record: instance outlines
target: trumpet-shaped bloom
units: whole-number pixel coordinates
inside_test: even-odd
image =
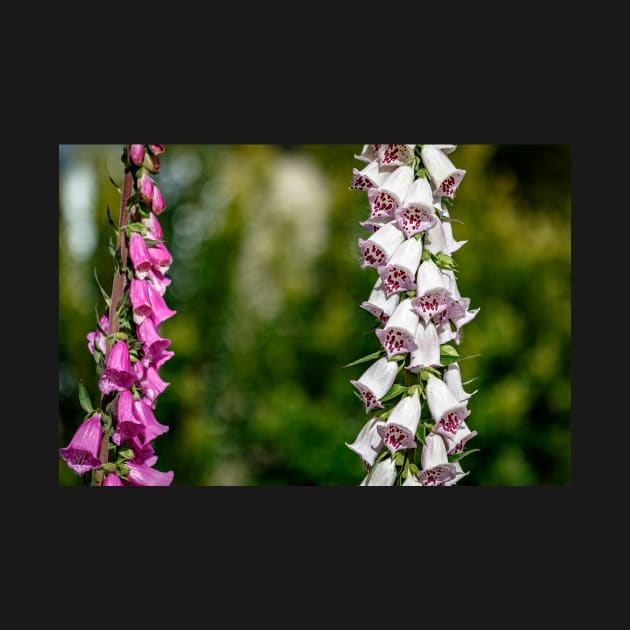
[[[133,264],[136,278],[141,280],[145,278],[154,265],[153,259],[147,246],[145,239],[137,232],[132,232],[129,242],[129,255]]]
[[[140,389],[153,408],[157,397],[171,384],[166,382],[160,377],[156,368],[152,365],[145,365],[140,360],[134,364],[134,368]]]
[[[107,475],[103,481],[102,486],[121,486],[125,485],[116,473],[112,472]]]
[[[156,184],[154,184],[152,193],[151,202],[151,208],[152,212],[156,215],[161,214],[165,210],[166,206],[163,196],[160,190]]]
[[[357,388],[364,402],[365,408],[365,412],[368,413],[373,409],[383,407],[380,400],[392,386],[396,377],[398,366],[396,362],[389,361],[383,357],[376,361],[365,370],[359,379],[349,381],[353,386]]]
[[[141,444],[143,445],[151,441],[161,435],[169,431],[169,427],[158,422],[152,410],[144,400],[138,400],[133,402],[133,412],[135,416],[142,424],[142,429],[138,435]]]
[[[99,413],[95,413],[89,418],[82,422],[75,432],[68,446],[63,448],[59,449],[60,457],[66,462],[68,466],[78,474],[83,475],[88,471],[99,467],[102,464],[98,457],[102,436],[102,427]]]
[[[427,323],[419,322],[416,333],[415,339],[417,347],[410,355],[410,361],[407,370],[414,373],[418,373],[421,368],[441,366],[440,357],[440,344],[437,331],[435,325],[430,321]]]
[[[129,441],[135,437],[143,430],[144,426],[142,422],[137,418],[134,412],[134,399],[133,394],[128,389],[119,394],[117,405],[117,412],[116,417],[117,421],[117,425],[112,435],[112,441],[118,445]]]
[[[417,274],[416,285],[417,296],[411,300],[414,311],[420,315],[426,324],[433,316],[442,312],[447,309],[450,303],[450,294],[444,277],[435,263],[430,258],[420,264]]]
[[[127,477],[130,483],[136,486],[170,486],[172,482],[174,475],[173,471],[163,472],[154,469],[148,466],[136,464],[129,461],[124,464],[128,470]]]
[[[405,239],[404,234],[397,225],[395,221],[390,221],[375,232],[366,240],[359,238],[358,243],[363,259],[362,268],[368,267],[372,267],[376,268],[381,265],[386,264],[391,256],[398,247]]]
[[[360,486],[393,486],[396,479],[396,466],[394,461],[389,456],[387,458],[379,462],[372,468],[361,482]]]
[[[389,318],[400,302],[400,293],[394,293],[388,296],[385,290],[383,282],[379,275],[374,285],[367,301],[362,302],[360,306],[362,308],[378,318],[381,323],[386,324]]]
[[[429,434],[426,439],[422,450],[421,459],[422,469],[418,475],[421,486],[432,486],[445,485],[446,482],[454,480],[456,476],[456,469],[454,464],[449,464],[445,446],[443,439],[439,435],[433,434]]]
[[[150,316],[156,326],[159,326],[162,322],[176,314],[176,311],[169,308],[162,296],[151,284],[146,284],[147,291],[151,307],[151,314]]]
[[[168,271],[172,262],[172,255],[163,243],[159,243],[147,249],[154,269],[161,274],[166,274]]]
[[[142,219],[142,223],[147,227],[146,237],[152,240],[159,241],[163,240],[163,231],[158,219],[156,215],[151,212],[148,217]]]
[[[450,486],[454,485],[458,482],[464,477],[468,475],[470,471],[464,472],[459,462],[456,462],[453,464],[455,472],[455,478],[445,482],[443,485]]]
[[[433,186],[433,191],[435,196],[445,196],[453,198],[458,187],[466,172],[465,170],[457,169],[451,161],[442,150],[433,145],[423,145],[421,152],[421,157],[424,165],[430,175]]]
[[[409,166],[400,166],[390,173],[383,183],[378,187],[373,187],[368,190],[368,199],[371,211],[369,216],[370,220],[379,217],[386,217],[393,219],[397,208],[402,204],[413,181],[413,169]]]
[[[118,340],[113,346],[107,356],[106,363],[106,367],[103,371],[99,383],[99,389],[104,394],[108,394],[114,391],[123,391],[131,388],[136,379],[134,371],[131,364],[127,343],[122,340]]]
[[[428,406],[435,424],[432,431],[444,437],[449,436],[455,436],[463,420],[470,415],[470,411],[467,407],[465,402],[460,402],[444,382],[430,373],[426,388],[426,394]]]
[[[386,353],[388,359],[395,355],[409,352],[415,350],[417,346],[415,339],[419,318],[418,314],[412,309],[412,303],[411,299],[407,298],[400,302],[388,320],[384,328],[375,330],[375,333]]]
[[[437,220],[433,206],[431,187],[426,178],[417,178],[408,188],[407,193],[403,203],[399,205],[394,214],[397,222],[407,238],[431,228],[436,224]]]
[[[374,417],[367,421],[358,434],[353,443],[345,443],[347,447],[356,453],[361,459],[367,470],[372,467],[376,458],[381,452],[383,445],[383,440],[377,431],[378,427],[384,425],[384,421]]]
[[[450,255],[460,249],[465,244],[469,241],[465,240],[459,241],[454,240],[452,224],[450,220],[442,220],[442,228],[445,252]],[[446,217],[450,219],[450,215],[447,206],[442,202],[442,198],[438,198],[438,202],[433,205]]]
[[[152,202],[154,183],[150,176],[144,173],[137,181],[138,196],[146,205],[151,206]]]
[[[351,190],[359,190],[366,191],[374,187],[379,187],[385,180],[389,174],[387,171],[384,171],[379,168],[378,162],[374,161],[368,163],[368,165],[361,170],[353,168],[353,177],[351,186],[348,188]]]
[[[143,361],[146,365],[153,364],[157,369],[175,354],[174,352],[165,350],[171,343],[170,339],[163,338],[160,336],[152,319],[148,318],[143,321],[137,328],[138,339],[143,341]]]
[[[353,156],[358,160],[369,163],[374,161],[378,164],[377,157],[378,159],[378,153],[382,144],[364,144],[360,155]]]
[[[422,246],[419,240],[412,238],[404,241],[395,251],[392,255],[387,264],[380,266],[377,270],[384,283],[387,295],[404,291],[412,290],[416,288],[416,276],[422,253]]]
[[[137,326],[142,323],[144,319],[152,316],[152,304],[148,288],[148,283],[143,280],[133,277],[130,283],[130,300],[132,307],[132,319]]]
[[[380,144],[376,152],[378,161],[381,167],[390,166],[400,166],[410,164],[413,159],[415,144]]]
[[[385,424],[377,427],[377,431],[382,438],[384,444],[388,449],[392,455],[397,451],[401,449],[416,448],[415,435],[418,426],[421,413],[421,406],[418,391],[415,389],[413,395],[404,397],[398,402],[389,415]]]
[[[91,332],[87,334],[88,346],[89,351],[94,357],[95,350],[100,352],[102,355],[106,355],[106,338],[101,329],[107,334],[109,325],[109,321],[107,313],[102,315],[99,321],[99,326],[96,331]]]
[[[457,362],[449,364],[443,375],[443,379],[445,383],[451,391],[460,402],[465,402],[479,390],[476,390],[471,393],[467,393],[463,388],[460,368]]]
[[[465,421],[462,421],[454,436],[443,434],[446,445],[448,455],[455,455],[463,452],[465,444],[472,438],[477,435],[477,431],[471,431]]]

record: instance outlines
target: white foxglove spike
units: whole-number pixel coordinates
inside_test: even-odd
[[[365,408],[365,412],[368,413],[373,409],[383,407],[380,400],[384,395],[392,386],[396,377],[398,366],[396,362],[390,361],[382,357],[376,361],[365,370],[359,379],[349,381],[353,386],[357,388],[364,402]]]
[[[401,294],[395,293],[388,297],[385,290],[383,282],[380,277],[378,277],[370,293],[368,300],[361,303],[362,308],[378,318],[381,323],[386,324],[389,318],[399,303]]]
[[[382,438],[384,444],[388,449],[392,455],[400,449],[416,448],[415,434],[419,423],[421,412],[421,406],[418,391],[415,389],[413,395],[402,398],[392,410],[385,424],[377,427],[377,431]]]
[[[465,402],[460,402],[455,395],[442,380],[429,373],[426,389],[427,402],[430,412],[435,424],[432,430],[436,433],[443,436],[450,435],[451,437],[455,435],[462,421],[470,415],[470,411],[467,407]]]
[[[374,187],[378,187],[388,178],[388,172],[380,170],[377,162],[371,162],[361,170],[353,167],[353,174],[352,183],[349,189],[352,190],[360,190],[364,191]]]
[[[447,309],[451,300],[450,294],[444,277],[435,263],[430,258],[420,264],[417,274],[416,285],[417,296],[412,300],[412,305],[416,313],[420,315],[425,323],[429,321],[433,316],[438,315]]]
[[[396,210],[404,201],[407,191],[413,180],[414,175],[412,167],[404,165],[393,170],[378,188],[370,188],[368,191],[368,199],[371,211],[369,217],[371,219],[385,216],[393,219]]]
[[[420,241],[413,238],[404,241],[395,251],[386,265],[381,266],[377,269],[380,276],[384,283],[387,296],[404,291],[414,290],[416,287],[416,276],[422,253],[422,246]]]
[[[433,198],[430,185],[426,178],[417,178],[408,188],[406,197],[401,205],[395,210],[394,215],[400,227],[408,238],[420,232],[428,230],[436,224],[437,218],[432,203]]]
[[[467,393],[463,388],[460,368],[457,362],[449,364],[443,375],[443,379],[446,384],[460,402],[464,402],[471,398],[478,390],[476,390],[471,393]]]
[[[419,322],[417,329],[415,340],[417,344],[417,349],[411,352],[409,364],[407,370],[414,373],[418,373],[421,368],[428,367],[438,367],[442,365],[440,361],[440,344],[436,327],[430,320],[428,323]]]
[[[442,150],[434,145],[423,145],[421,152],[422,161],[431,178],[434,194],[437,196],[446,196],[453,199],[456,190],[467,171],[461,169],[457,169],[451,161]]]
[[[401,301],[392,314],[384,328],[375,330],[375,333],[385,350],[388,359],[395,355],[409,352],[415,350],[417,346],[415,339],[416,332],[419,321],[419,316],[412,308],[411,300],[407,298]]]
[[[378,427],[386,423],[376,417],[369,420],[362,428],[353,443],[345,443],[347,447],[356,453],[361,459],[368,470],[372,467],[376,458],[382,450],[383,445],[383,441],[377,430]]]
[[[396,466],[394,461],[388,457],[375,465],[366,476],[360,484],[362,486],[393,486],[396,479]]]
[[[363,259],[362,268],[368,267],[372,267],[376,268],[381,265],[386,264],[391,256],[398,247],[405,239],[404,234],[397,225],[395,221],[390,221],[375,232],[366,240],[359,238],[358,243]]]

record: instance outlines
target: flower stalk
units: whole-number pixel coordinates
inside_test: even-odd
[[[465,422],[471,412],[467,405],[472,395],[463,390],[458,362],[463,359],[457,348],[462,339],[462,327],[474,319],[479,309],[469,310],[470,299],[461,295],[457,286],[458,266],[452,255],[468,241],[454,241],[450,210],[466,171],[455,166],[448,156],[455,150],[456,145],[395,145],[367,144],[355,158],[367,164],[361,171],[354,169],[349,189],[366,192],[369,210],[367,219],[360,223],[370,234],[358,240],[363,269],[374,269],[378,276],[369,297],[359,306],[377,318],[375,333],[381,349],[347,366],[374,360],[358,380],[349,381],[361,392],[366,414],[373,412],[353,442],[345,442],[360,458],[367,473],[360,485],[451,486],[468,474],[461,467],[459,460],[478,449],[465,450],[466,443],[477,434]]]

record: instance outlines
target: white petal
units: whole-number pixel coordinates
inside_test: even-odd
[[[375,417],[369,420],[362,428],[353,443],[346,443],[346,446],[358,454],[365,463],[371,467],[382,448],[382,439],[376,430],[378,426],[385,424],[383,421]]]
[[[417,373],[421,367],[441,366],[440,359],[440,344],[436,327],[430,320],[428,323],[419,322],[417,329],[415,338],[418,348],[411,353],[409,365],[407,369],[412,372]]]
[[[437,426],[441,421],[445,421],[445,425],[450,431],[454,436],[457,427],[451,428],[454,421],[458,427],[464,418],[468,416],[470,412],[466,407],[466,403],[460,402],[446,384],[440,379],[430,374],[426,387],[426,391],[427,403],[432,416],[436,424],[434,431],[440,431],[442,427]]]
[[[388,176],[379,188],[381,192],[385,192],[391,195],[396,201],[398,206],[402,204],[413,181],[414,174],[411,166],[404,165],[399,167],[391,173]]]
[[[406,298],[399,303],[389,319],[385,329],[395,328],[409,334],[414,339],[419,321],[419,316],[412,308],[412,301],[410,298]]]
[[[434,194],[438,196],[447,196],[452,197],[456,189],[467,171],[461,169],[457,169],[451,161],[440,148],[433,145],[423,145],[421,152],[422,161],[428,172],[431,178]]]
[[[426,232],[424,244],[425,249],[436,255],[440,253],[447,253],[447,244],[443,229],[443,223],[438,220],[435,225]]]
[[[379,319],[382,323],[386,323],[400,301],[400,293],[395,293],[387,297],[382,280],[378,277],[367,301],[362,302],[360,306]]]
[[[444,372],[443,379],[445,383],[459,401],[463,402],[469,399],[477,391],[470,393],[465,392],[462,385],[461,372],[459,365],[455,362],[450,364]]]
[[[389,457],[375,465],[362,481],[360,485],[363,486],[392,486],[396,479],[396,467],[394,461]]]
[[[439,435],[431,433],[426,438],[421,455],[421,464],[423,471],[443,464],[447,464],[448,460],[446,448],[443,438]]]
[[[378,400],[391,388],[396,377],[398,366],[396,362],[387,360],[383,356],[367,368],[358,380],[361,383],[370,389]]]
[[[418,391],[415,389],[413,395],[402,398],[393,409],[387,419],[387,424],[394,424],[407,430],[411,436],[415,435],[418,426],[421,413],[421,406]]]

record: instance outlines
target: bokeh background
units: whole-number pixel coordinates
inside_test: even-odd
[[[359,224],[368,215],[367,193],[348,190],[362,145],[167,145],[156,179],[168,206],[160,218],[166,244],[174,258],[165,300],[178,313],[160,326],[161,335],[170,339],[175,356],[159,370],[170,386],[159,396],[155,416],[171,430],[155,440],[158,470],[174,470],[173,486],[254,485],[358,486],[365,473],[358,457],[347,448],[367,419],[350,382],[369,365],[343,366],[379,349],[371,315],[359,307],[374,285],[376,270],[361,268],[357,239],[368,234]],[[468,425],[479,433],[469,445],[481,449],[461,462],[470,473],[459,485],[496,486],[571,485],[571,151],[569,145],[475,145],[460,145],[449,158],[466,172],[451,211],[456,239],[469,241],[453,255],[459,265],[458,288],[481,312],[465,327],[459,353],[478,356],[460,362],[463,379],[477,379],[465,389],[479,389],[469,402]],[[94,275],[110,290],[113,264],[107,249],[112,233],[106,218],[107,206],[117,220],[120,196],[109,178],[122,182],[122,145],[59,145],[59,404],[58,447],[65,446],[84,416],[78,402],[78,381],[82,378],[95,401],[99,396],[93,360],[87,349],[86,334],[95,329],[97,311],[105,309]],[[58,458],[59,485],[81,485],[80,479]]]

